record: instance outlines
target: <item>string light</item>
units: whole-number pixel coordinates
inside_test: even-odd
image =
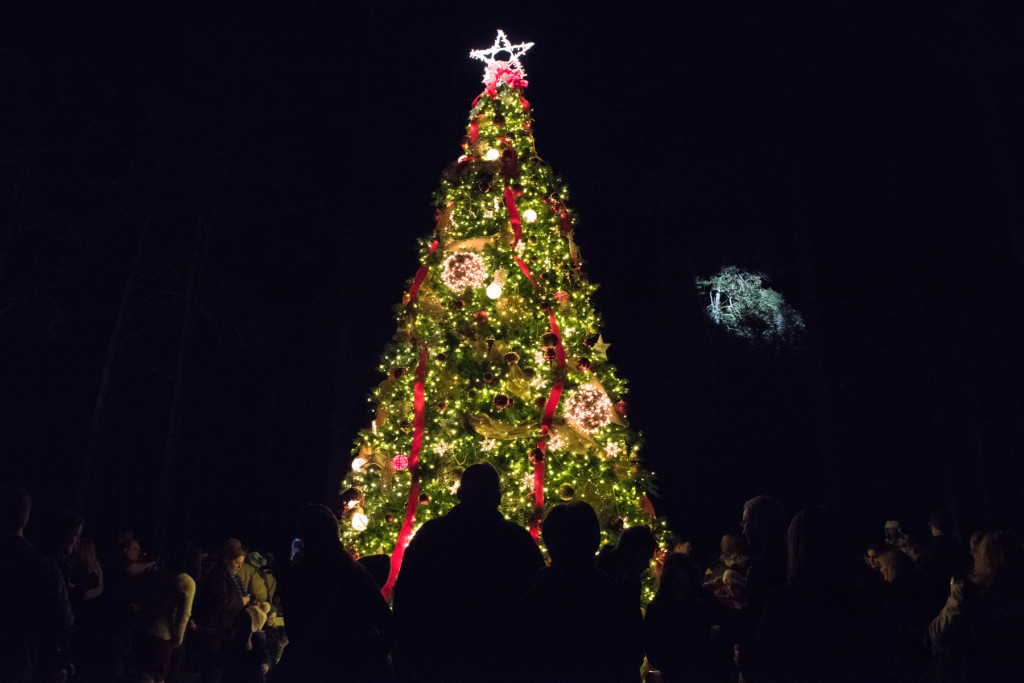
[[[360,532],[365,530],[370,522],[367,515],[362,512],[354,512],[351,518],[351,525],[354,530]]]
[[[458,252],[449,257],[445,262],[442,278],[446,285],[454,292],[461,292],[469,288],[478,286],[483,283],[487,276],[487,271],[485,263],[482,257],[476,254],[468,252]]]
[[[485,63],[485,74],[487,70],[486,67],[502,66],[519,71],[521,78],[526,75],[519,60],[535,43],[511,44],[504,32],[499,29],[494,44],[489,48],[470,51],[470,58],[481,60]],[[508,55],[508,60],[500,60],[496,58],[503,53]]]
[[[566,419],[584,431],[589,433],[593,432],[610,423],[613,406],[605,392],[593,386],[589,385],[580,388],[568,399],[565,412]]]

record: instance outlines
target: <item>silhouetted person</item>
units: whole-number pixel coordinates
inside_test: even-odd
[[[765,599],[770,591],[786,584],[786,517],[783,505],[773,497],[762,495],[746,501],[743,508],[741,522],[742,531],[749,544],[750,556],[747,571],[746,597],[748,605],[748,620],[755,624],[759,621]],[[750,660],[753,644],[751,640],[752,632],[744,633],[737,645],[739,649],[739,665],[746,678],[756,683]]]
[[[943,683],[979,681],[1017,681],[1024,677],[1024,549],[1019,538],[1006,531],[989,531],[983,536],[976,551],[974,568],[970,580],[955,581],[945,607],[930,625],[929,638],[935,658],[936,680]]]
[[[357,561],[367,570],[381,589],[386,584],[390,571],[390,557],[382,553],[370,555],[360,557]]]
[[[785,546],[786,518],[784,508],[779,501],[769,496],[762,495],[748,500],[744,505],[742,519],[742,531],[749,542],[751,555],[747,576],[748,601],[755,612],[759,614],[763,602],[769,591],[786,583],[786,553]]]
[[[648,568],[657,548],[657,543],[650,529],[645,526],[630,527],[623,531],[615,548],[599,556],[597,566],[618,581],[631,601],[639,608],[641,604],[641,577]]]
[[[944,511],[937,511],[930,514],[928,525],[931,536],[931,540],[917,558],[917,564],[923,577],[928,611],[934,615],[941,611],[949,593],[951,582],[955,579],[962,579],[967,573],[970,563],[970,556],[951,534],[951,522]]]
[[[544,521],[542,535],[551,559],[550,566],[538,571],[530,602],[533,607],[530,649],[537,653],[537,663],[519,680],[552,683],[620,683],[638,680],[643,659],[641,608],[622,589],[622,585],[606,573],[595,567],[595,557],[600,541],[600,526],[593,508],[585,502],[576,501],[552,507]]]
[[[377,585],[369,573],[346,552],[339,539],[337,518],[326,506],[309,504],[297,518],[295,536],[303,540],[303,555],[281,575],[278,589],[284,612],[289,643],[272,675],[273,683],[358,683],[385,680],[389,670],[387,655],[393,641],[393,628],[391,612]]]
[[[0,618],[0,681],[7,683],[27,683],[33,680],[66,680],[66,672],[62,679],[63,653],[74,622],[64,578],[56,562],[36,551],[22,536],[31,511],[31,498],[25,490],[0,486],[0,603],[3,607],[3,614]]]
[[[895,659],[898,635],[886,613],[879,583],[866,584],[857,551],[843,532],[843,525],[835,514],[823,508],[809,508],[794,516],[788,531],[788,584],[771,592],[766,598],[755,636],[754,658],[757,683],[818,683],[832,681],[855,683],[911,680]]]
[[[444,516],[425,522],[408,546],[392,597],[399,634],[394,653],[399,682],[442,681],[446,682],[524,680],[515,670],[536,638],[524,626],[524,598],[538,569],[544,566],[542,555],[527,530],[505,519],[497,509],[502,496],[498,474],[490,464],[478,463],[464,470],[457,495],[460,502]],[[291,606],[286,605],[289,623]]]
[[[717,610],[701,583],[702,574],[698,565],[686,555],[672,554],[666,559],[656,596],[648,606],[644,619],[645,646],[650,663],[661,672],[663,683],[707,683],[712,680],[712,664],[710,656],[713,651],[712,627],[716,622]]]

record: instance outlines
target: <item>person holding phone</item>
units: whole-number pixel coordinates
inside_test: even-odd
[[[228,651],[227,645],[233,636],[233,624],[237,615],[250,603],[251,595],[242,595],[235,580],[235,576],[245,560],[245,553],[239,548],[230,547],[200,584],[195,601],[190,625],[191,631],[190,647],[194,647],[203,683],[219,683],[222,679]]]

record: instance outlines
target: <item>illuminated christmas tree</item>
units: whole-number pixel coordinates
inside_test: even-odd
[[[614,542],[622,528],[651,522],[650,475],[639,464],[637,435],[626,422],[625,384],[607,358],[608,346],[600,335],[600,318],[589,300],[596,288],[583,275],[566,188],[536,153],[521,57],[533,44],[511,45],[501,30],[493,47],[469,55],[485,61],[484,89],[472,105],[462,155],[445,170],[438,194],[435,231],[421,243],[421,265],[404,296],[395,336],[384,351],[380,367],[386,376],[371,394],[375,414],[369,428],[359,432],[350,477],[343,483],[345,508],[342,522],[344,543],[361,554],[392,553],[392,572],[384,594],[389,594],[411,535],[422,522],[444,514],[454,505],[461,472],[474,462],[489,461],[501,475],[504,491],[502,513],[537,534],[545,507],[575,498],[592,504],[601,519],[605,541]]]

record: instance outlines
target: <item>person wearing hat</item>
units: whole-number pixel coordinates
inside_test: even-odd
[[[884,529],[884,542],[890,547],[898,549],[902,549],[907,543],[907,535],[901,531],[900,523],[896,520],[890,520],[885,522]]]
[[[246,554],[245,560],[237,574],[243,593],[251,595],[254,602],[270,602],[271,597],[263,573],[268,564],[267,559],[257,551],[253,550]]]
[[[225,680],[240,683],[265,683],[271,664],[271,659],[264,629],[272,606],[266,602],[252,602],[237,617],[234,625],[235,629],[230,648],[225,674]]]

